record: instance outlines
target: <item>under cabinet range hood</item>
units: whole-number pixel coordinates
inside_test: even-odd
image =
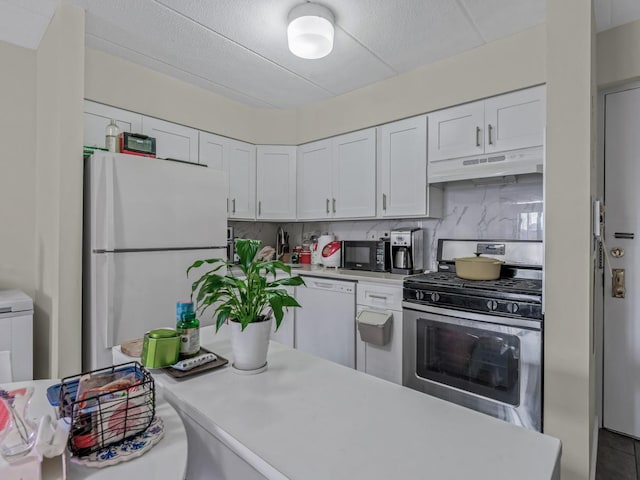
[[[488,154],[478,156],[438,160],[429,162],[428,169],[428,184],[464,180],[536,173],[543,174],[543,147],[539,146],[518,150]]]

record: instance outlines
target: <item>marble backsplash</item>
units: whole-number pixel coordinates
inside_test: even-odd
[[[430,269],[435,267],[438,238],[516,239],[521,240],[543,240],[543,192],[542,175],[526,175],[517,177],[512,183],[480,184],[472,182],[455,182],[444,185],[443,217],[439,219],[405,219],[316,222],[300,222],[283,224],[260,222],[230,222],[236,237],[261,239],[265,245],[274,245],[277,228],[281,226],[289,233],[292,246],[299,245],[313,234],[331,232],[340,240],[378,239],[397,227],[415,227],[425,229],[425,249],[427,253],[424,267]]]

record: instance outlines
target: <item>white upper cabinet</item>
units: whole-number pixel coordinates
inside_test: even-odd
[[[484,153],[483,133],[484,129],[484,102],[480,101],[435,112],[429,115],[429,162],[437,161],[437,160],[470,156]]]
[[[538,146],[542,145],[546,111],[545,86],[541,86],[519,91],[439,111],[429,114],[429,162],[457,158],[474,156]]]
[[[195,163],[198,163],[198,130],[151,117],[143,116],[142,123],[142,133],[156,139],[156,156],[159,158],[166,158],[173,159]]]
[[[355,218],[376,217],[376,154],[375,129],[368,129],[300,146],[298,150],[298,172],[297,179],[298,219]]]
[[[330,139],[298,146],[297,173],[297,218],[302,219],[322,219],[331,217],[332,179],[332,143]]]
[[[296,216],[296,154],[297,148],[293,146],[282,146],[260,145],[257,149],[257,177],[256,181],[257,203],[257,220],[277,220],[282,219],[293,220]]]
[[[227,167],[224,154],[225,144],[229,139],[220,136],[205,132],[199,132],[199,163],[206,165],[210,168],[218,170],[227,171]]]
[[[376,213],[376,147],[375,128],[369,129],[339,136],[332,139],[333,146],[332,173],[332,193],[331,210],[334,218],[348,218],[375,217]]]
[[[251,220],[256,218],[256,146],[247,143],[233,140],[229,140],[227,157],[228,161],[229,195],[230,203],[229,218],[234,219],[242,219]]]
[[[545,86],[520,91],[491,98],[485,101],[485,152],[491,153],[542,145],[546,113]]]
[[[122,132],[142,133],[142,115],[113,107],[85,100],[84,103],[84,128],[83,145],[105,148],[105,129],[113,118]]]
[[[380,127],[380,187],[378,195],[379,212],[382,217],[440,217],[442,190],[427,184],[427,117],[423,115],[387,124]]]
[[[253,145],[205,132],[199,132],[199,139],[200,163],[212,168],[225,172],[228,181],[227,202],[227,214],[229,219],[255,219],[256,165],[256,149]]]

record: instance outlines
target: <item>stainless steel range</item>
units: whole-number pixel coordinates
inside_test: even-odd
[[[404,281],[403,306],[403,384],[407,386],[533,430],[542,431],[542,328],[543,324],[542,283],[543,245],[538,241],[442,240],[438,242],[438,271],[409,277]],[[455,273],[455,258],[471,256],[478,252],[502,260],[501,278],[493,281],[460,280]]]

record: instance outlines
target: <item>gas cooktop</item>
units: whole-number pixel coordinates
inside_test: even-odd
[[[524,278],[502,278],[495,280],[469,280],[458,278],[454,272],[435,272],[409,277],[406,283],[421,284],[426,288],[430,286],[446,286],[459,289],[468,289],[474,291],[484,290],[490,292],[501,292],[518,294],[541,295],[542,291],[542,280],[538,279]]]

